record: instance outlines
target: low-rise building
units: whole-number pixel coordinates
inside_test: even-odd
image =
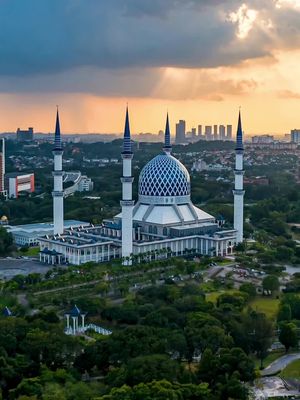
[[[35,246],[39,245],[39,238],[42,236],[48,236],[53,235],[54,228],[53,223],[46,222],[44,223],[37,223],[13,226],[11,225],[6,226],[7,231],[11,233],[14,239],[14,243],[18,246]],[[74,220],[64,220],[64,228],[72,230],[78,228],[85,228],[91,225],[87,222],[80,221]]]

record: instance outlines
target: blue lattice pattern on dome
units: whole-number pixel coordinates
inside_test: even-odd
[[[168,155],[158,155],[147,164],[146,165],[141,172],[139,180],[139,194],[147,196],[183,196],[190,195],[190,177],[188,172],[182,163],[172,156]]]

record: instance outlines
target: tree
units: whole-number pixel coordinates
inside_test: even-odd
[[[291,309],[290,305],[288,304],[282,304],[279,309],[277,317],[277,321],[279,322],[284,321],[290,321],[292,316]]]
[[[12,234],[7,231],[4,227],[0,226],[0,255],[6,255],[10,253],[13,249],[13,238]]]
[[[132,386],[142,382],[145,383],[150,382],[154,380],[158,380],[165,379],[171,381],[180,381],[182,378],[184,372],[182,366],[176,361],[170,359],[169,357],[162,354],[156,354],[152,355],[142,356],[130,360],[125,368],[126,379],[126,383]]]
[[[277,277],[273,275],[269,275],[264,278],[262,283],[263,285],[263,290],[270,291],[272,294],[279,289],[280,286],[279,281]]]
[[[162,380],[160,381],[155,381],[148,383],[141,383],[132,387],[125,385],[120,388],[113,388],[109,394],[94,399],[97,400],[136,400],[138,399],[149,400],[211,400],[211,395],[207,383],[202,383],[198,385],[194,384],[188,384],[172,383],[166,380]]]
[[[300,297],[297,295],[293,294],[289,294],[284,296],[283,301],[282,299],[283,304],[289,304],[289,305],[291,309],[292,319],[300,319]]]
[[[256,352],[257,356],[261,362],[261,368],[263,368],[263,359],[267,356],[267,352],[272,342],[273,332],[273,325],[271,321],[267,318],[265,314],[252,311],[251,313],[247,315],[244,324],[244,328],[248,334],[248,338],[252,351]]]
[[[246,293],[248,294],[249,298],[249,299],[253,299],[256,295],[256,288],[254,284],[246,282],[246,283],[241,284],[240,289],[241,292]]]
[[[281,323],[280,328],[279,341],[285,346],[286,354],[291,347],[296,347],[298,343],[298,340],[296,328],[295,324],[289,322],[287,323]]]

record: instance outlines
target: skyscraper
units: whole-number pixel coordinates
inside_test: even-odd
[[[214,125],[214,135],[213,133],[214,140],[218,140],[218,125]]]
[[[225,127],[224,125],[220,125],[219,128],[219,139],[223,141],[224,141],[226,137],[225,134]]]
[[[232,140],[232,125],[227,125],[227,134],[226,139],[230,141]]]
[[[300,129],[295,129],[291,130],[291,142],[296,143],[300,143]]]
[[[205,139],[209,141],[210,140],[212,140],[212,126],[205,126]]]
[[[202,125],[198,125],[198,134],[199,140],[202,136]]]
[[[179,120],[179,121],[176,125],[176,134],[175,143],[177,144],[181,144],[186,142],[186,124],[185,120]]]

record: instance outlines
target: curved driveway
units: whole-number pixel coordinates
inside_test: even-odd
[[[264,376],[273,375],[279,372],[284,369],[287,365],[296,360],[300,359],[300,353],[294,353],[292,354],[288,354],[281,357],[276,360],[263,370],[261,371],[261,375]]]

